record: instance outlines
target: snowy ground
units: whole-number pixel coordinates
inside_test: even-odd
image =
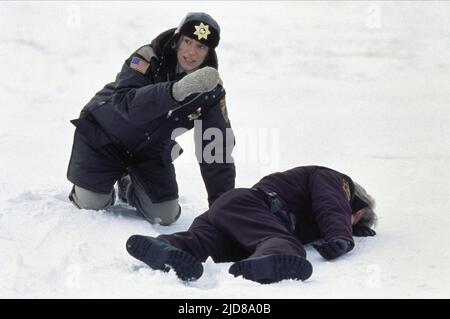
[[[169,2],[165,3],[75,2],[0,2],[0,250],[0,298],[121,298],[396,298],[450,298],[450,292],[450,92],[450,3],[428,2],[349,2],[224,3],[218,2]],[[113,79],[130,53],[165,29],[174,27],[188,11],[207,11],[220,22],[223,32],[219,49],[220,71],[226,87],[229,112],[237,137],[237,186],[248,187],[267,173],[307,164],[320,164],[343,171],[362,183],[377,200],[380,219],[376,238],[356,239],[357,247],[349,254],[333,262],[325,262],[311,247],[307,247],[308,257],[314,267],[313,276],[306,282],[286,281],[265,287],[227,274],[229,264],[206,262],[204,275],[197,282],[184,284],[172,273],[155,272],[128,255],[125,249],[126,238],[135,233],[154,235],[185,230],[194,217],[207,209],[206,196],[197,167],[192,158],[192,135],[184,136],[178,140],[187,153],[176,161],[183,215],[175,225],[168,227],[152,226],[126,207],[119,206],[108,212],[79,211],[66,199],[71,186],[65,177],[74,129],[69,122],[98,89]]]

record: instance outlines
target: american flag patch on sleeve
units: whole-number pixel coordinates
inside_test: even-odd
[[[133,57],[130,63],[130,68],[131,68],[137,71],[142,74],[146,74],[147,71],[150,65],[148,62],[138,57]]]

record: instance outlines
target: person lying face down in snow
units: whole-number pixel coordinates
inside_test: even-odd
[[[168,271],[172,268],[179,278],[186,281],[196,280],[203,274],[202,263],[210,256],[216,263],[225,262],[234,262],[229,269],[230,274],[260,283],[274,283],[285,279],[306,280],[312,275],[312,265],[306,258],[306,253],[303,245],[314,242],[312,246],[327,260],[332,260],[352,250],[355,244],[352,236],[373,236],[377,233],[372,229],[377,219],[374,209],[375,202],[360,185],[352,181],[350,177],[332,169],[318,166],[302,166],[285,171],[271,174],[263,178],[251,188],[239,188],[230,190],[217,199],[208,211],[197,217],[187,231],[166,235],[161,235],[156,238],[140,235],[132,235],[125,244],[129,254],[156,270]]]

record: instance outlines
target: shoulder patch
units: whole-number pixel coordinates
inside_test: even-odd
[[[229,125],[230,123],[228,115],[228,111],[227,110],[225,97],[223,97],[220,101],[220,108],[224,119],[226,123],[227,124]]]
[[[135,70],[142,74],[146,74],[147,71],[150,65],[149,62],[145,61],[145,60],[138,57],[132,57],[131,61],[130,62],[130,68]]]

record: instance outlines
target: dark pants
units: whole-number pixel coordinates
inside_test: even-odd
[[[286,254],[306,257],[306,253],[300,240],[289,231],[285,223],[277,216],[271,212],[268,205],[258,193],[249,189],[240,188],[228,191],[216,200],[209,210],[197,217],[187,231],[168,235],[161,235],[157,237],[166,240],[176,247],[188,252],[202,261],[210,257],[216,262],[235,262],[250,257],[256,257],[271,254]]]
[[[76,131],[75,133],[71,157],[69,164],[67,176],[70,181],[78,186],[91,191],[103,194],[110,194],[117,180],[125,173],[129,173],[134,184],[137,184],[146,193],[153,203],[158,203],[178,198],[178,189],[173,163],[164,163],[158,155],[153,158],[142,160],[137,159],[129,156],[115,144],[107,144],[97,148],[93,146],[80,134]]]

